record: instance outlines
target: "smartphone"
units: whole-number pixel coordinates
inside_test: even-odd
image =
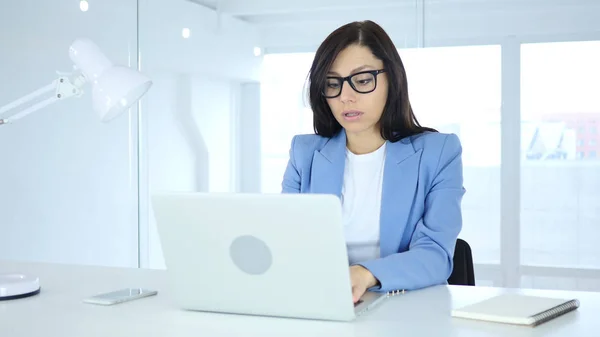
[[[158,291],[140,288],[127,288],[119,290],[100,294],[84,299],[85,304],[86,303],[104,305],[112,305],[116,304],[130,301],[150,296],[156,295]]]

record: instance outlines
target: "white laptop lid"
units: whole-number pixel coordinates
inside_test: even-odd
[[[343,233],[340,199],[332,195],[298,194],[231,194],[209,193],[170,193],[153,195],[152,202],[168,273],[177,302],[185,309],[233,313],[340,320],[350,320],[355,317],[350,284],[347,253]]]

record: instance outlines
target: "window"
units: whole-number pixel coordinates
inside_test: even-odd
[[[559,281],[542,278],[536,267],[600,268],[600,247],[594,241],[600,234],[600,191],[600,166],[597,130],[600,120],[600,103],[595,92],[600,85],[600,42],[521,44],[521,64],[507,65],[521,68],[521,138],[521,161],[520,220],[520,247],[516,242],[514,249],[519,251],[520,261],[530,271],[520,274],[516,281],[541,287]],[[456,133],[462,141],[465,185],[467,192],[463,201],[464,226],[460,236],[471,244],[476,264],[487,273],[481,280],[491,281],[488,275],[497,275],[494,282],[506,282],[501,273],[516,266],[493,267],[500,264],[501,116],[501,46],[489,45],[399,50],[407,72],[411,102],[417,118],[422,125],[433,127],[442,132]],[[280,191],[281,177],[288,159],[289,142],[294,134],[312,132],[311,113],[302,100],[303,87],[313,54],[273,55],[264,62],[282,62],[293,73],[279,74],[276,67],[268,79],[272,83],[263,83],[263,118],[274,118],[263,122],[264,136],[274,141],[264,141],[264,191]],[[283,112],[279,107],[294,101],[291,108]],[[266,143],[278,143],[268,149]]]
[[[574,277],[570,276],[566,277],[531,276],[522,276],[521,281],[521,287],[526,288],[546,289],[553,290],[571,290],[576,289],[582,291],[600,292],[600,283],[595,279]]]
[[[261,118],[262,188],[262,193],[281,193],[281,184],[283,176],[289,157],[289,151],[293,135],[313,132],[312,121],[312,114],[307,100],[304,96],[304,85],[315,53],[298,53],[296,54],[269,54],[264,56],[262,67],[261,82]]]
[[[475,262],[495,263],[499,262],[500,120],[500,46],[478,46],[474,47],[404,49],[399,51],[406,67],[411,101],[419,122],[423,125],[434,127],[440,131],[455,133],[460,137],[463,147],[466,195],[463,203],[464,215],[464,226],[460,237],[469,241],[476,252]],[[261,103],[262,107],[263,149],[263,193],[275,193],[281,191],[281,179],[287,163],[291,138],[297,133],[313,133],[311,111],[303,101],[303,88],[314,53],[266,55],[264,61]]]
[[[417,118],[422,125],[434,127],[441,132],[456,133],[461,140],[463,151],[464,182],[467,192],[463,200],[463,229],[459,236],[469,242],[474,252],[474,263],[500,263],[500,122],[501,100],[501,51],[499,45],[490,46],[477,46],[411,49],[399,51],[407,72],[411,103]]]
[[[533,126],[537,133],[530,138],[530,145],[524,150],[536,155],[521,163],[521,263],[536,266],[575,267],[600,267],[600,248],[595,241],[600,235],[600,193],[597,188],[600,184],[600,163],[596,158],[596,150],[576,145],[576,137],[589,138],[587,133],[600,121],[600,102],[597,98],[597,90],[600,86],[600,41],[555,43],[523,44],[521,50],[521,104],[522,122]]]

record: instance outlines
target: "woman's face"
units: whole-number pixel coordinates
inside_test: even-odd
[[[374,76],[368,73],[358,75],[352,78],[353,83],[359,91],[371,91],[376,82],[375,90],[368,93],[360,93],[354,90],[346,80],[341,85],[341,94],[333,98],[327,98],[328,104],[335,118],[348,133],[358,134],[379,133],[379,121],[386,103],[388,92],[388,83],[386,73],[382,73]],[[344,77],[367,71],[380,70],[384,68],[383,62],[375,57],[367,46],[350,45],[338,54],[327,76],[332,77]],[[340,89],[338,80],[328,79],[324,90],[334,96]]]

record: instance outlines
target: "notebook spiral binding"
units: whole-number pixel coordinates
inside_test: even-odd
[[[534,325],[539,325],[552,319],[574,310],[579,307],[579,300],[574,299],[556,307],[540,313],[534,316],[533,317],[534,321]]]

